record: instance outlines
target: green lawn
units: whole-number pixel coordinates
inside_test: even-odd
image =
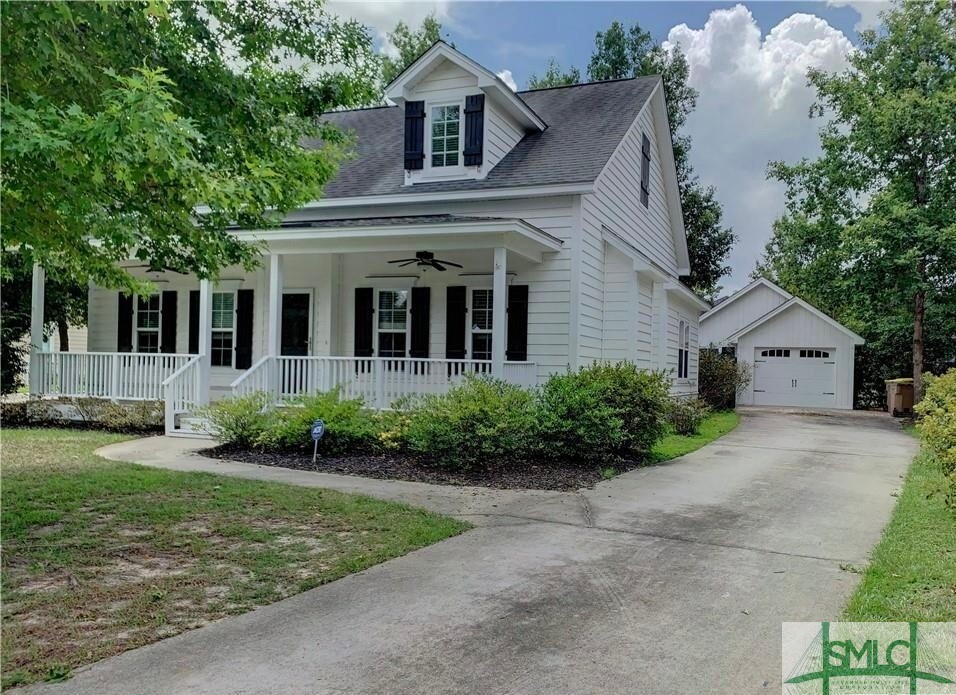
[[[653,448],[650,462],[657,463],[675,458],[696,450],[734,429],[740,423],[740,416],[734,411],[719,411],[711,414],[704,420],[697,434],[687,436],[675,434],[668,435]]]
[[[956,517],[944,504],[942,492],[944,477],[938,462],[925,450],[913,461],[892,518],[874,552],[870,563],[844,614],[847,621],[956,621]]]
[[[2,648],[3,686],[68,677],[70,669],[294,594],[462,532],[467,524],[401,505],[343,493],[195,473],[182,473],[107,461],[91,453],[97,447],[124,439],[119,435],[73,430],[5,430],[2,434],[2,587],[3,591]]]

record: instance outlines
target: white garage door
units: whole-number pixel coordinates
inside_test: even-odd
[[[776,347],[772,348],[756,348],[754,359],[754,403],[758,405],[773,405],[807,407],[835,407],[835,350],[831,348],[814,348]]]

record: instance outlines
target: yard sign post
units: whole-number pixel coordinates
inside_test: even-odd
[[[311,434],[314,444],[313,458],[312,460],[313,464],[316,462],[318,442],[324,435],[325,429],[324,420],[318,419],[311,425]]]

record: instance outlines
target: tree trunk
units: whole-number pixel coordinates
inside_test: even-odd
[[[58,320],[57,324],[59,339],[59,351],[64,352],[69,352],[69,344],[68,325],[65,320]]]
[[[924,346],[923,337],[925,306],[925,292],[921,287],[915,292],[914,303],[913,353],[913,384],[914,404],[921,401],[923,394],[923,382],[922,378],[924,363]]]

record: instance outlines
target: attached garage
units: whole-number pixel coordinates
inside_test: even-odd
[[[738,362],[749,363],[753,371],[753,379],[745,392],[739,395],[737,404],[817,408],[851,409],[853,404],[854,353],[857,345],[863,344],[862,338],[804,301],[787,293],[769,281],[761,279],[719,304],[701,317],[701,347],[734,348]]]

